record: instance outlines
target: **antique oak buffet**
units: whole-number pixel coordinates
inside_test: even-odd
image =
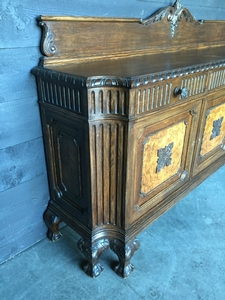
[[[48,238],[53,241],[60,239],[59,224],[62,220],[70,226],[82,237],[77,245],[88,261],[84,269],[87,274],[93,277],[98,276],[103,269],[99,262],[100,254],[110,247],[117,254],[119,262],[115,270],[121,277],[127,277],[133,269],[130,259],[139,247],[138,234],[212,173],[225,163],[225,158],[225,25],[225,21],[198,21],[177,0],[174,5],[162,9],[145,20],[131,19],[43,16],[39,17],[39,24],[43,29],[41,48],[44,57],[40,60],[40,65],[32,70],[37,82],[45,145],[51,198],[44,218],[48,228]]]

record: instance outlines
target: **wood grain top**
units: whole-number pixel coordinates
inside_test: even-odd
[[[134,56],[88,61],[75,62],[71,64],[62,64],[49,66],[50,69],[56,71],[72,75],[88,78],[88,77],[105,76],[120,78],[125,78],[134,79],[137,77],[163,72],[169,72],[173,77],[172,72],[176,70],[184,72],[197,72],[201,68],[213,68],[213,64],[217,65],[220,64],[225,64],[225,46],[221,47],[200,49],[168,53],[152,54],[147,54],[140,56]]]

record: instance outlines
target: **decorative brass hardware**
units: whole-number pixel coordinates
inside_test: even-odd
[[[177,87],[174,89],[174,96],[176,96],[180,95],[181,100],[182,99],[188,97],[188,88],[186,87],[181,88]]]
[[[160,172],[165,166],[167,166],[171,165],[172,161],[171,157],[172,153],[172,151],[174,144],[172,141],[169,145],[159,149],[157,154],[158,156],[157,164],[156,173]]]
[[[181,181],[184,181],[186,178],[188,174],[188,171],[184,170],[181,175],[180,178]]]
[[[222,124],[224,117],[222,117],[217,120],[213,121],[213,126],[212,133],[210,137],[210,141],[211,140],[220,135],[221,132],[220,132]]]

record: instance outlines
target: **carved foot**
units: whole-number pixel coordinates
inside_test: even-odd
[[[132,271],[133,271],[134,267],[130,262],[131,259],[135,251],[140,247],[140,243],[138,239],[134,239],[134,240],[126,244],[120,241],[115,239],[115,240],[110,241],[110,247],[113,252],[115,252],[118,257],[119,261],[119,263],[114,269],[116,273],[120,276],[124,278],[128,277]]]
[[[88,263],[84,266],[84,270],[86,274],[94,278],[100,275],[103,270],[103,268],[98,261],[101,254],[106,251],[109,247],[109,240],[107,239],[102,239],[97,241],[93,244],[81,238],[77,243],[78,247],[85,257],[87,259]]]
[[[44,215],[44,220],[48,228],[47,236],[49,240],[54,242],[60,239],[62,235],[59,230],[59,224],[61,221],[53,212],[48,209],[47,209]]]

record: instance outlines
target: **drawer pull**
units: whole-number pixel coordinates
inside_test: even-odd
[[[188,97],[188,88],[186,87],[181,88],[177,87],[174,89],[174,96],[179,96],[179,94],[181,99]]]
[[[189,172],[185,170],[181,173],[180,180],[183,181],[187,178],[188,173]]]

